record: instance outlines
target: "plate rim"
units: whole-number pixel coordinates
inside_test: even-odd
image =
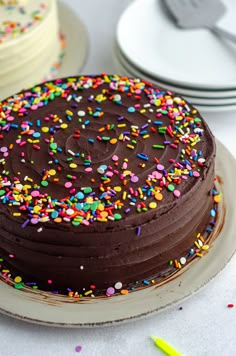
[[[151,82],[156,85],[162,86],[181,95],[181,96],[186,97],[191,101],[198,100],[207,100],[210,102],[221,102],[220,105],[208,104],[215,107],[219,106],[236,105],[236,89],[235,91],[235,95],[233,94],[230,96],[214,96],[216,97],[211,96],[207,96],[207,93],[204,93],[204,96],[200,96],[202,92],[200,89],[198,95],[191,94],[191,91],[195,93],[197,91],[189,90],[186,88],[178,86],[174,86],[173,84],[166,81],[158,80],[158,77],[152,78],[139,69],[130,62],[125,56],[120,49],[115,47],[113,53],[113,57],[118,65],[125,70],[129,74],[136,76]],[[181,90],[188,90],[185,92]],[[226,104],[223,103],[224,100]],[[202,105],[198,104],[194,103],[197,105]]]

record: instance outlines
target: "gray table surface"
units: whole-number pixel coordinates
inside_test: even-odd
[[[153,346],[149,336],[154,334],[167,340],[186,356],[230,356],[236,354],[236,341],[235,337],[236,323],[236,308],[230,309],[226,308],[228,303],[236,303],[236,255],[217,278],[210,282],[208,286],[182,304],[183,309],[179,310],[176,306],[158,315],[142,320],[114,327],[94,329],[59,329],[33,325],[0,315],[0,356],[26,356],[30,355],[39,356],[50,356],[54,355],[61,356],[76,355],[75,347],[80,344],[82,348],[80,354],[86,356],[134,355],[161,356],[161,352]],[[88,29],[90,46],[88,59],[82,73],[98,73],[104,71],[110,73],[115,71],[112,59],[112,49],[115,33],[116,24],[122,12],[130,2],[130,0],[63,0],[76,11]],[[236,158],[235,138],[236,132],[236,113],[232,112],[227,114],[210,114],[206,115],[207,120],[215,135],[227,146]],[[236,199],[236,194],[232,191],[232,199]]]

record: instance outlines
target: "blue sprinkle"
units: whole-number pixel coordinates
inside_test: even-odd
[[[51,217],[54,219],[56,219],[58,216],[59,215],[57,211],[53,211],[55,212],[52,212]]]
[[[76,194],[76,198],[81,199],[85,198],[84,197],[84,194],[81,192],[79,192]]]
[[[42,135],[38,132],[34,132],[36,133],[33,133],[33,136],[34,138],[38,138]]]
[[[136,111],[134,107],[129,107],[128,110],[128,112],[132,113]]]
[[[213,218],[214,217],[216,216],[216,211],[213,209],[211,209],[210,214]]]

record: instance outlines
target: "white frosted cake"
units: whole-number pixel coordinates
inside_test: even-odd
[[[48,74],[54,63],[58,61],[60,53],[59,28],[57,9],[57,0],[0,0],[0,98],[1,100],[23,89],[42,81]]]

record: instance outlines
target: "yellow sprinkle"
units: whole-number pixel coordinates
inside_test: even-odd
[[[156,107],[157,106],[160,106],[161,104],[161,100],[160,99],[156,99],[154,103]]]
[[[88,197],[86,200],[86,203],[93,203],[93,198],[92,197]]]
[[[145,135],[143,135],[143,139],[149,138],[151,136],[147,134]]]
[[[122,197],[123,200],[126,200],[127,194],[126,190],[125,192],[124,190]]]
[[[35,206],[33,209],[34,213],[40,213],[38,212],[42,209],[41,208],[40,206]]]
[[[23,279],[19,276],[16,276],[14,279],[15,284],[16,283],[20,283],[22,280]]]
[[[23,188],[23,190],[27,190],[31,188],[31,185],[24,185]]]
[[[56,170],[52,169],[50,169],[48,173],[49,173],[50,176],[52,176],[56,175]]]
[[[202,250],[206,250],[205,251],[209,249],[209,245],[203,245],[202,248]]]
[[[42,127],[41,131],[44,133],[47,133],[49,131],[49,127]]]
[[[135,147],[133,145],[127,144],[127,148],[134,149]]]
[[[106,222],[109,221],[105,218],[97,218],[97,221],[102,222]]]
[[[91,290],[88,291],[83,294],[86,296],[92,294],[94,292]]]
[[[66,115],[73,116],[73,112],[69,110],[66,110]]]
[[[115,186],[114,189],[116,192],[120,192],[121,190],[121,186]]]
[[[194,243],[199,250],[200,248],[200,246],[196,240]]]
[[[203,254],[199,253],[197,253],[195,254],[199,257],[203,257]]]
[[[129,176],[131,173],[131,171],[127,170],[126,169],[123,173],[124,176]]]
[[[140,111],[141,115],[142,114],[146,112],[146,111],[147,110],[143,109],[141,110]]]
[[[64,123],[60,125],[61,129],[66,129],[68,126],[68,124]]]
[[[124,124],[118,124],[117,127],[119,128],[126,127],[126,126],[125,122]]]
[[[149,204],[149,208],[154,209],[157,207],[157,203],[156,202],[152,202],[150,203]]]
[[[21,216],[21,213],[13,213],[13,217],[14,216],[18,217]]]
[[[72,163],[68,166],[73,169],[77,168],[77,164],[73,163]]]

